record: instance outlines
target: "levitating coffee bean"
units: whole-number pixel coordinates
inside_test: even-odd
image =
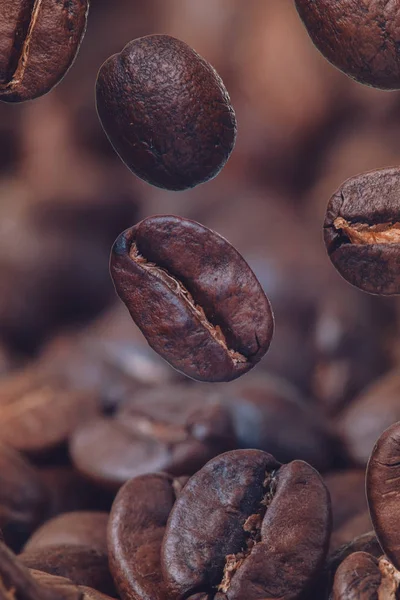
[[[389,561],[384,557],[378,559],[365,552],[356,552],[352,554],[341,564],[336,573],[334,581],[332,597],[333,600],[396,600],[400,582],[400,575]]]
[[[104,63],[99,73],[97,83],[97,110],[104,129],[114,148],[124,162],[137,176],[156,186],[172,190],[180,190],[193,187],[216,176],[228,159],[234,146],[236,134],[236,120],[229,96],[221,79],[211,65],[185,43],[167,35],[151,35],[130,42],[120,54],[115,54]]]
[[[328,205],[324,226],[325,243],[331,260],[338,271],[348,282],[366,292],[382,295],[400,294],[400,170],[395,168],[372,171],[356,176],[346,181],[333,196]]]
[[[367,497],[372,521],[378,538],[384,552],[396,568],[400,568],[400,515],[399,510],[400,488],[400,423],[396,423],[384,432],[378,440],[373,450],[367,467],[366,484]]]
[[[221,236],[196,222],[173,216],[154,216],[146,219],[120,235],[113,247],[111,258],[111,272],[117,292],[126,305],[133,319],[142,331],[151,347],[179,371],[192,378],[204,381],[230,381],[245,373],[255,366],[268,349],[273,332],[273,318],[269,302],[253,272],[239,253]]]
[[[169,518],[162,548],[162,567],[166,584],[171,596],[180,600],[200,591],[218,600],[260,600],[266,598],[299,599],[311,587],[322,566],[328,549],[331,524],[331,516],[329,495],[318,473],[305,462],[295,461],[283,466],[267,453],[255,450],[236,450],[221,455],[212,460],[189,480],[176,501]]]
[[[351,0],[296,0],[297,9],[315,45],[331,63],[359,82],[383,89],[400,89],[400,52],[398,42],[398,31],[400,20],[397,2],[388,2],[384,0],[365,0],[358,2]]]
[[[2,0],[0,19],[0,100],[8,102],[19,102],[33,99],[50,91],[65,75],[75,58],[85,31],[89,4],[89,0],[70,0],[66,1],[54,0]]]

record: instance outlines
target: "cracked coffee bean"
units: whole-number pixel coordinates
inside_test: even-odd
[[[332,197],[328,205],[324,226],[325,242],[330,259],[343,278],[353,285],[368,293],[382,295],[400,294],[400,170],[395,168],[377,170],[362,174],[347,180]]]
[[[273,316],[269,302],[253,272],[240,254],[223,237],[198,223],[175,216],[154,216],[146,219],[121,234],[113,246],[111,257],[111,272],[117,292],[126,305],[134,321],[142,331],[150,346],[179,371],[194,379],[213,382],[233,380],[253,368],[268,350],[273,332]]]
[[[400,549],[399,545],[400,533],[400,515],[398,510],[400,494],[400,423],[396,423],[384,432],[378,440],[373,450],[367,467],[366,484],[367,497],[372,521],[377,537],[385,553],[396,569],[400,569]]]
[[[161,546],[168,517],[176,499],[186,482],[186,478],[174,479],[168,475],[160,473],[140,476],[127,482],[120,490],[114,502],[110,516],[108,531],[108,541],[110,569],[120,595],[124,599],[133,597],[139,600],[167,600],[167,592],[163,581],[161,569]]]
[[[382,89],[400,89],[400,51],[398,30],[400,25],[400,15],[398,3],[385,0],[364,0],[360,2],[353,0],[296,0],[297,9],[313,42],[323,55],[334,65],[345,73],[359,82]]]
[[[120,54],[115,54],[104,63],[99,72],[96,89],[98,115],[109,140],[122,160],[138,177],[156,186],[172,190],[182,190],[193,187],[216,176],[225,164],[234,147],[236,135],[236,119],[227,90],[213,67],[185,43],[167,35],[151,35],[130,42]]]
[[[332,597],[332,600],[397,600],[400,583],[400,574],[384,556],[378,559],[365,552],[355,552],[346,558],[337,570],[334,581]]]
[[[75,59],[86,28],[89,0],[2,0],[0,23],[0,100],[8,102],[20,102],[36,98],[50,91],[63,78]]]
[[[221,455],[211,461],[190,479],[177,499],[169,517],[162,548],[162,568],[168,592],[178,600],[202,593],[200,597],[218,600],[260,600],[266,598],[282,598],[293,600],[303,597],[313,584],[322,567],[328,548],[331,525],[331,513],[329,495],[318,473],[306,463],[297,460],[283,466],[267,453],[255,450],[236,450]]]

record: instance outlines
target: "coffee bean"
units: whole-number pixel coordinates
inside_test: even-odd
[[[400,550],[399,546],[400,526],[400,518],[398,508],[398,500],[400,496],[400,423],[396,423],[387,429],[379,438],[372,452],[368,465],[366,479],[366,488],[371,517],[377,537],[385,553],[394,566],[398,569],[400,565]]]
[[[88,546],[107,553],[107,546],[106,535],[108,520],[108,513],[102,512],[76,511],[69,513],[65,513],[59,516],[49,520],[34,532],[24,547],[24,552],[53,545],[58,545],[63,544]]]
[[[217,600],[254,600],[268,597],[297,599],[309,589],[322,566],[328,549],[331,521],[329,495],[318,473],[303,461],[295,461],[283,466],[267,453],[255,450],[234,450],[212,460],[189,480],[172,508],[164,538],[162,552],[162,567],[166,584],[171,595],[179,600],[197,592],[209,593]]]
[[[65,75],[75,58],[85,31],[89,4],[89,0],[45,0],[38,2],[31,0],[3,0],[0,23],[0,100],[8,102],[20,102],[36,98],[50,91]]]
[[[161,572],[161,546],[169,514],[181,487],[178,481],[165,474],[152,474],[141,476],[131,480],[124,485],[119,492],[114,502],[110,516],[108,535],[110,569],[119,592],[122,598],[140,598],[140,600],[167,600],[167,594]]]
[[[151,35],[130,42],[120,54],[115,54],[104,63],[99,72],[96,89],[98,114],[104,129],[114,148],[124,162],[137,176],[156,186],[172,190],[181,190],[193,187],[216,176],[227,161],[234,146],[236,134],[236,120],[229,96],[221,79],[211,65],[183,42],[167,35]]]
[[[355,552],[349,556],[340,566],[337,571],[335,576],[333,588],[332,600],[375,600],[396,598],[400,582],[400,575],[385,557],[377,559],[371,555],[364,552]]]
[[[60,600],[66,599],[67,600],[74,600],[78,592],[79,594],[79,600],[113,600],[111,597],[91,588],[84,586],[77,586],[67,578],[50,574],[32,569],[28,570],[36,582],[40,584],[42,590],[50,589],[52,594],[51,600],[58,600],[58,595],[60,595]]]
[[[352,519],[357,515],[364,512],[368,509],[365,494],[365,472],[361,469],[347,469],[347,470],[329,473],[325,476],[324,481],[330,494],[332,506],[333,520],[333,531],[341,528],[344,524]],[[351,539],[355,538],[354,534]]]
[[[198,223],[174,216],[154,216],[146,219],[120,235],[113,247],[111,258],[111,273],[118,293],[127,306],[133,319],[142,331],[151,347],[179,371],[192,378],[204,381],[230,381],[250,370],[268,350],[273,332],[273,318],[270,304],[254,274],[239,253],[222,237]]]
[[[315,45],[330,62],[351,77],[362,83],[384,89],[400,89],[400,51],[398,45],[398,27],[400,23],[397,3],[388,3],[382,0],[365,0],[361,3],[350,0],[296,0],[297,9]]]
[[[370,531],[372,526],[369,510],[366,510],[357,514],[348,520],[340,527],[333,531],[330,543],[330,550],[331,552],[349,543],[354,539],[363,535],[364,535]]]
[[[356,176],[346,181],[333,196],[328,204],[324,227],[325,242],[330,259],[338,271],[348,282],[364,291],[372,294],[391,295],[400,293],[400,173],[398,168],[391,168],[373,171]]]

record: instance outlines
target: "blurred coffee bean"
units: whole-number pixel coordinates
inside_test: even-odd
[[[0,383],[0,442],[7,444],[16,449],[33,456],[48,456],[66,442],[69,436],[76,427],[81,424],[97,411],[96,400],[92,394],[71,391],[61,382],[54,380],[49,380],[38,370],[32,367],[4,379]]]
[[[16,451],[11,448],[1,444],[0,449],[0,528],[7,544],[14,549],[18,550],[30,534],[45,517],[48,509],[49,498],[48,491],[41,481],[38,472]]]
[[[84,586],[75,585],[72,581],[64,577],[53,575],[40,571],[32,569],[28,569],[30,574],[41,587],[41,591],[42,595],[48,588],[51,593],[51,600],[75,600],[77,592],[79,600],[113,600],[110,596],[103,594],[95,589]]]
[[[70,451],[73,462],[79,471],[90,479],[112,489],[117,489],[128,479],[146,473],[164,471],[177,476],[195,473],[208,459],[235,446],[235,438],[228,409],[220,404],[218,396],[213,392],[209,393],[203,388],[194,388],[176,385],[139,393],[116,413],[113,418],[95,418],[75,431],[70,440]]]
[[[367,533],[371,530],[372,524],[369,511],[368,509],[363,512],[360,512],[348,520],[340,527],[333,531],[330,544],[330,550],[334,551],[345,544],[349,543],[354,539]]]
[[[400,406],[399,402],[400,386],[400,374],[396,370],[391,372],[377,380],[358,396],[353,401],[338,417],[338,430],[344,441],[349,457],[353,463],[365,467],[376,441],[384,430],[400,419]]]
[[[93,547],[81,545],[63,544],[47,546],[26,551],[19,555],[19,559],[22,564],[30,569],[34,569],[39,571],[68,578],[75,584],[93,588],[105,594],[115,595],[115,588],[109,570],[107,553]]]
[[[296,389],[282,379],[266,375],[251,374],[231,385],[218,387],[226,396],[226,405],[231,411],[235,433],[238,441],[238,446],[244,448],[256,448],[273,454],[279,461],[286,462],[296,459],[304,460],[320,470],[326,470],[334,463],[338,449],[333,435],[325,418],[318,413],[318,408],[312,408]]]
[[[24,547],[24,552],[28,552],[36,549],[54,545],[82,545],[97,549],[103,552],[107,553],[107,535],[108,513],[103,512],[75,511],[77,512],[65,513],[49,520],[34,532]]]
[[[332,504],[333,524],[333,531],[341,528],[345,523],[368,509],[365,491],[365,471],[349,469],[346,471],[342,471],[329,473],[323,478],[330,494]],[[351,539],[357,536],[353,535]]]
[[[119,490],[111,511],[108,532],[110,567],[117,588],[122,598],[136,597],[145,600],[166,600],[167,594],[161,571],[161,547],[166,525],[171,509],[180,490],[180,486],[178,482],[168,475],[160,473],[140,476],[129,481]]]

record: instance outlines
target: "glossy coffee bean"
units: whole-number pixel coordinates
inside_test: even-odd
[[[328,204],[324,227],[325,244],[330,258],[337,270],[348,282],[366,292],[381,295],[400,294],[400,169],[390,168],[363,173],[346,181],[333,196]]]
[[[50,91],[64,76],[76,57],[86,26],[89,0],[69,0],[68,2],[56,0],[44,0],[40,2],[29,0],[3,0],[1,6],[0,29],[0,100],[8,102],[19,102],[36,98]]]
[[[323,564],[328,548],[331,520],[329,495],[318,473],[306,463],[298,460],[283,466],[269,454],[255,450],[234,450],[212,460],[189,480],[172,508],[164,538],[162,552],[162,568],[169,593],[176,599],[187,598],[200,591],[219,600],[260,600],[266,597],[296,599],[302,597],[313,583]]]
[[[236,120],[229,96],[221,79],[211,65],[183,42],[167,35],[151,35],[130,42],[120,54],[115,54],[104,63],[99,72],[96,89],[97,109],[103,127],[114,148],[124,162],[137,176],[156,186],[172,190],[191,188],[216,176],[228,159],[234,146],[236,134]]]
[[[400,582],[400,575],[385,557],[378,559],[364,552],[356,552],[352,554],[341,564],[336,573],[333,587],[332,600],[396,600]]]
[[[134,321],[142,331],[151,347],[179,371],[192,378],[203,381],[230,381],[249,371],[267,351],[273,334],[273,318],[270,304],[253,272],[238,252],[221,236],[198,223],[175,216],[154,216],[146,219],[120,235],[113,247],[111,258],[111,272],[117,292],[126,305]]]
[[[398,507],[400,495],[400,423],[396,423],[384,432],[378,440],[372,452],[368,465],[366,479],[366,488],[371,517],[376,533],[383,550],[389,559],[398,570],[400,566],[400,550],[399,546],[400,528],[400,517]]]
[[[398,30],[400,19],[397,3],[383,0],[364,0],[360,2],[352,0],[296,0],[297,9],[315,45],[330,62],[351,77],[362,83],[384,89],[400,89],[400,51],[398,45]]]
[[[167,594],[161,572],[161,547],[167,521],[169,515],[177,496],[181,492],[182,482],[162,473],[140,476],[127,482],[120,490],[114,502],[110,516],[108,535],[110,569],[120,595],[124,599],[133,597],[142,600],[166,600]]]

